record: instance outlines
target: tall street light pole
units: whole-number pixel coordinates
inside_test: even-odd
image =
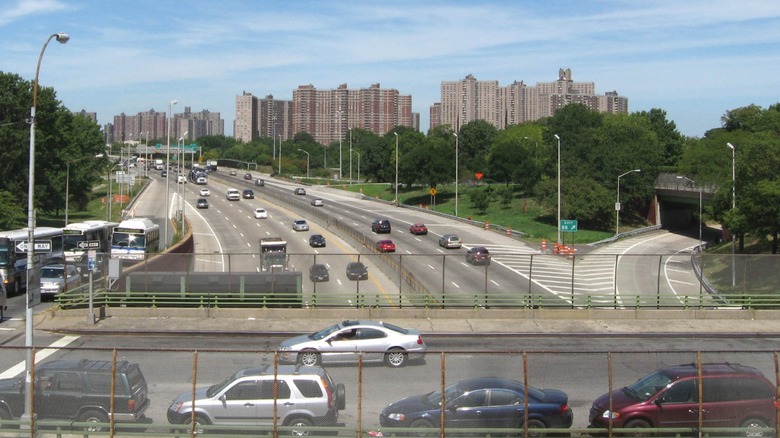
[[[398,196],[398,150],[399,140],[398,133],[394,132],[396,138],[395,159],[395,205],[399,207]]]
[[[166,169],[165,167],[166,177],[165,212],[164,233],[164,238],[163,247],[167,249],[169,242],[168,238],[169,204],[169,190],[170,180],[169,176],[170,170],[170,145],[172,106],[178,103],[176,99],[169,101],[168,112],[166,158]]]
[[[456,139],[455,156],[455,216],[458,217],[458,197],[459,175],[459,138],[457,133],[453,133]]]
[[[26,291],[27,295],[25,317],[25,341],[26,351],[25,368],[26,372],[25,377],[25,404],[23,408],[22,425],[29,424],[30,430],[34,431],[34,424],[35,420],[32,408],[32,394],[33,390],[32,371],[34,365],[32,348],[33,344],[33,307],[40,302],[40,288],[39,277],[34,266],[34,240],[36,220],[34,206],[35,140],[35,130],[38,84],[39,73],[43,55],[48,44],[52,39],[56,39],[60,44],[68,43],[69,35],[65,33],[56,33],[49,36],[42,47],[37,64],[33,87],[33,102],[30,114],[29,165],[28,176],[28,237],[26,265]]]
[[[727,146],[731,149],[732,153],[732,210],[735,210],[736,206],[736,191],[735,193],[736,187],[735,158],[736,147],[728,141]],[[731,236],[732,234],[732,246],[731,250],[732,254],[732,286],[734,287],[736,284],[736,273],[735,258],[736,236],[732,229]]]
[[[298,149],[298,151],[305,153],[307,157],[307,169],[306,174],[308,180],[309,177],[310,161],[310,153],[302,149]]]
[[[557,231],[557,243],[562,243],[561,236],[561,171],[561,140],[559,134],[553,134],[557,141],[557,225],[556,223]]]
[[[617,236],[619,234],[620,212],[621,208],[620,199],[620,178],[634,172],[641,172],[641,169],[633,169],[622,174],[617,177],[617,194],[615,207],[616,213],[616,231],[615,235]]]

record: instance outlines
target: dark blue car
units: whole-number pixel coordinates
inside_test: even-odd
[[[444,388],[444,407],[445,429],[465,429],[510,428],[522,432],[524,420],[525,400],[523,383],[511,379],[488,377],[463,380]],[[383,428],[440,428],[442,395],[441,391],[435,391],[422,395],[413,396],[392,403],[385,408],[380,415],[380,423]],[[562,391],[553,389],[539,389],[528,386],[528,429],[555,428],[567,428],[572,425],[573,414],[568,405],[568,395]]]

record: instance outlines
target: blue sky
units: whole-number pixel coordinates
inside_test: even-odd
[[[97,112],[100,125],[113,121],[113,115],[167,110],[168,100],[177,99],[176,113],[187,107],[221,113],[230,136],[235,112],[235,96],[245,92],[288,100],[297,86],[309,84],[326,91],[345,83],[351,88],[363,88],[375,83],[412,96],[413,110],[421,114],[421,131],[428,132],[428,107],[440,99],[440,81],[460,80],[470,73],[480,80],[497,80],[502,87],[516,80],[532,85],[557,79],[558,68],[571,68],[574,81],[594,82],[598,95],[613,90],[629,98],[630,112],[662,108],[683,134],[697,137],[718,126],[725,111],[752,104],[766,107],[780,101],[780,2],[772,0],[519,1],[341,1],[133,0],[4,0],[0,15],[0,69],[32,81],[40,49],[50,33],[65,32],[72,38],[65,46],[52,42],[45,52],[39,82],[55,88],[62,103],[71,110]]]

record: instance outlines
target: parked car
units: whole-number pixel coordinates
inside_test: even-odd
[[[428,230],[426,226],[421,223],[417,223],[410,226],[410,233],[414,235],[426,235],[428,234]]]
[[[322,199],[318,198],[311,200],[311,205],[314,206],[324,206],[324,202]]]
[[[373,232],[377,234],[384,233],[391,233],[391,225],[389,220],[385,219],[377,219],[372,222],[371,228]]]
[[[343,354],[344,351],[355,352],[363,352],[363,362],[379,362],[391,367],[405,366],[408,361],[419,360],[424,358],[427,347],[418,329],[404,328],[385,322],[366,320],[347,320],[311,334],[297,336],[283,341],[280,345],[279,360],[288,363],[298,363],[308,367],[328,363],[358,363],[358,354]]]
[[[395,252],[395,245],[393,241],[388,239],[384,239],[376,242],[375,245],[376,249],[380,252]]]
[[[205,197],[210,196],[210,190],[207,188],[204,188],[200,189],[199,195],[202,197]]]
[[[208,200],[204,198],[200,198],[197,202],[197,208],[200,209],[207,209],[209,206]]]
[[[305,195],[306,193],[305,189],[303,188],[298,188],[294,189],[294,194],[299,195]]]
[[[242,197],[245,199],[253,199],[254,197],[254,192],[250,189],[244,189],[242,193]]]
[[[255,185],[260,187],[264,187],[265,183],[263,179],[259,179],[259,178],[255,181]]]
[[[432,435],[437,435],[441,425],[442,402],[444,403],[445,421],[444,427],[461,429],[470,428],[502,428],[513,429],[512,434],[519,433],[521,436],[525,421],[526,389],[528,393],[528,429],[567,428],[572,425],[573,414],[568,404],[568,394],[556,389],[540,389],[528,386],[527,388],[520,382],[511,379],[494,377],[484,377],[463,380],[444,388],[444,398],[440,389],[423,395],[415,395],[389,404],[380,414],[379,420],[382,427],[431,428]],[[540,436],[534,433],[529,432],[529,436]]]
[[[247,173],[245,174],[244,174],[243,178],[246,180],[252,180],[252,176],[251,173]]]
[[[327,266],[323,264],[313,264],[310,268],[309,273],[309,277],[312,282],[320,282],[329,281],[329,272]]]
[[[72,264],[63,265],[62,264],[47,265],[42,267],[40,273],[40,291],[42,295],[50,295],[52,296],[81,285],[81,277],[76,267]]]
[[[254,211],[254,217],[257,219],[267,219],[268,215],[267,211],[263,208],[256,208]]]
[[[292,225],[292,229],[295,231],[309,231],[309,227],[307,222],[303,219],[297,219],[293,221]]]
[[[147,383],[137,363],[118,361],[115,365],[110,361],[82,360],[56,360],[37,365],[35,369],[34,394],[34,409],[39,420],[64,420],[90,423],[87,432],[100,432],[109,429],[109,413],[113,412],[113,418],[116,423],[129,423],[141,420],[150,404]],[[0,380],[0,403],[3,419],[18,419],[25,410],[25,392],[27,388],[24,375],[14,378]],[[114,396],[112,404],[112,388]]]
[[[445,234],[440,237],[439,241],[439,245],[445,248],[461,248],[462,243],[458,235],[452,234]]]
[[[473,247],[468,250],[466,256],[466,261],[474,265],[490,265],[491,261],[491,257],[489,252],[487,248],[479,246],[481,247]]]
[[[312,234],[309,239],[309,245],[312,247],[325,247],[326,245],[326,241],[324,237],[320,234]]]
[[[278,366],[277,370],[271,364],[257,367],[242,369],[220,383],[196,389],[194,403],[192,390],[185,391],[173,400],[167,411],[167,418],[170,424],[189,425],[188,433],[203,434],[205,425],[226,426],[275,426],[275,417],[279,425],[293,427],[289,434],[296,436],[308,435],[313,426],[338,426],[339,411],[344,409],[346,401],[344,384],[335,384],[326,370],[320,367],[300,368],[288,365]],[[193,408],[196,414],[194,424],[192,418]]]
[[[350,280],[368,280],[368,270],[366,266],[361,262],[351,262],[347,264],[346,271],[347,278]]]
[[[756,368],[733,363],[702,363],[700,371],[694,363],[661,368],[630,385],[601,396],[593,402],[589,415],[590,427],[607,428],[611,422],[613,428],[652,428],[675,427],[697,429],[700,408],[704,427],[735,427],[756,428],[775,427],[776,387]],[[750,432],[749,437],[763,436],[760,432]],[[701,371],[701,388],[698,382]],[[701,405],[699,401],[700,390],[702,395]],[[613,407],[610,411],[610,398]]]

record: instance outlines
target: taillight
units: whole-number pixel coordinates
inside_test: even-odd
[[[569,407],[567,403],[563,403],[565,404],[562,404],[560,410],[560,414],[564,414],[568,412],[569,411]]]
[[[335,398],[333,393],[330,387],[327,382],[323,379],[321,379],[322,382],[325,389],[328,402],[328,409],[334,409],[335,405]]]
[[[419,345],[423,345],[424,342],[423,341],[420,334],[419,336],[418,334],[417,344]]]
[[[129,412],[133,412],[135,411],[136,403],[135,399],[130,399],[128,402],[127,407]]]

